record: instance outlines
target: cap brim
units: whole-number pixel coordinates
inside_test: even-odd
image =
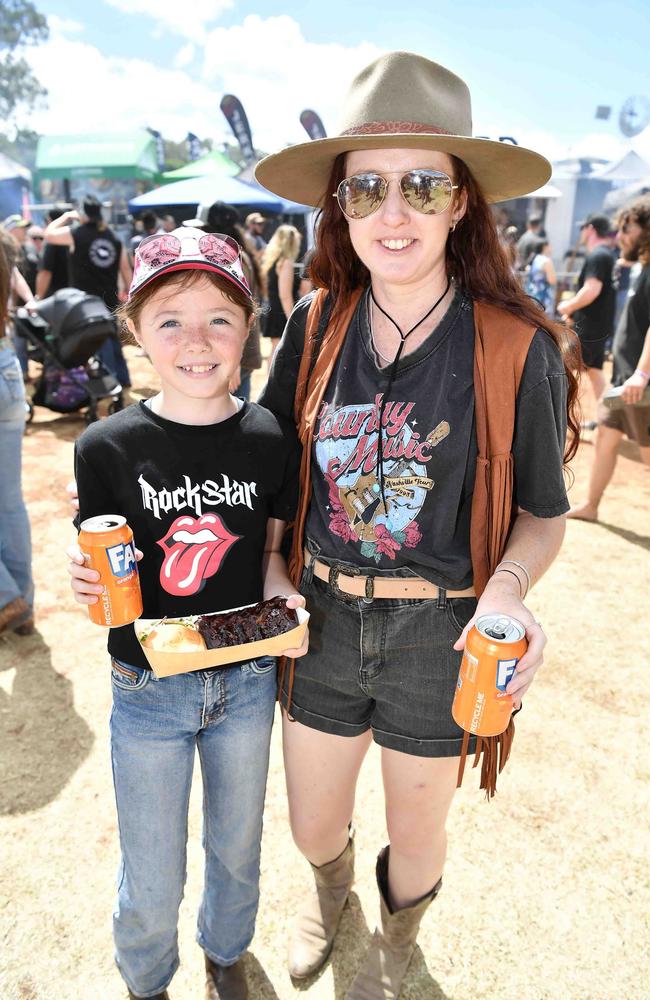
[[[133,285],[129,291],[129,299],[143,288],[164,274],[185,270],[202,270],[220,275],[241,291],[252,301],[251,292],[228,271],[224,268],[209,263],[204,260],[185,259],[181,262],[171,262],[158,268],[134,288]]]
[[[206,227],[207,223],[204,219],[196,218],[194,219],[186,220],[181,223],[182,227],[200,228],[202,229]]]
[[[335,157],[342,153],[366,149],[421,149],[455,155],[465,163],[480,186],[487,201],[493,203],[526,195],[544,185],[551,178],[552,166],[545,157],[527,148],[493,140],[461,136],[414,133],[383,133],[379,135],[345,136],[316,140],[289,147],[260,161],[255,168],[255,179],[268,190],[288,200],[321,208]]]

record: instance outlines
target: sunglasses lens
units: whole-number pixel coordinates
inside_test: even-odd
[[[175,260],[180,256],[181,248],[181,242],[176,236],[164,234],[166,235],[153,235],[142,240],[137,248],[137,255],[147,264],[152,267],[157,267]]]
[[[440,214],[450,205],[452,190],[452,185],[450,177],[442,172],[423,170],[413,170],[405,174],[400,181],[400,185],[402,193],[409,206],[422,214]]]
[[[337,192],[337,200],[342,212],[349,218],[360,219],[367,217],[379,208],[384,199],[386,190],[386,181],[379,174],[359,174],[346,179],[339,185]]]
[[[207,234],[199,239],[198,244],[200,250],[208,260],[214,263],[221,264],[232,264],[239,256],[239,246],[231,237],[219,234]]]

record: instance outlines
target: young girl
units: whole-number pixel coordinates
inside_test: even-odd
[[[133,282],[121,318],[150,359],[162,382],[159,394],[89,427],[76,444],[75,463],[81,519],[112,512],[124,514],[144,555],[140,570],[145,617],[180,616],[236,607],[286,594],[288,607],[305,606],[293,591],[279,547],[285,521],[294,515],[298,456],[293,438],[268,411],[233,397],[228,390],[255,312],[234,239],[186,228],[145,239],[136,250]],[[111,746],[122,858],[114,926],[117,964],[132,997],[167,997],[166,989],[178,965],[177,918],[185,880],[188,806],[195,752],[198,748],[204,789],[205,888],[198,919],[198,942],[206,953],[207,997],[240,1000],[248,995],[241,957],[252,939],[257,908],[262,817],[276,686],[275,659],[269,658],[159,679],[153,675],[130,625],[109,631],[113,694]],[[70,569],[77,601],[90,605],[102,589],[76,549]],[[286,655],[303,655],[307,643]]]

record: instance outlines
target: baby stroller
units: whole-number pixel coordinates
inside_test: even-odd
[[[16,333],[26,339],[29,357],[42,364],[42,371],[28,408],[28,421],[33,420],[34,406],[39,405],[58,413],[72,413],[85,408],[84,421],[89,424],[97,419],[97,405],[100,400],[110,399],[109,413],[123,409],[122,386],[94,355],[105,340],[118,329],[113,315],[102,299],[74,288],[65,288],[37,303],[28,311],[23,308],[18,309],[15,316]]]

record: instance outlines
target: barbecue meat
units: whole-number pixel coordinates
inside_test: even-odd
[[[267,639],[280,635],[298,626],[298,618],[295,609],[287,609],[285,598],[277,597],[237,611],[201,616],[195,625],[203,638],[208,649],[220,648]]]

